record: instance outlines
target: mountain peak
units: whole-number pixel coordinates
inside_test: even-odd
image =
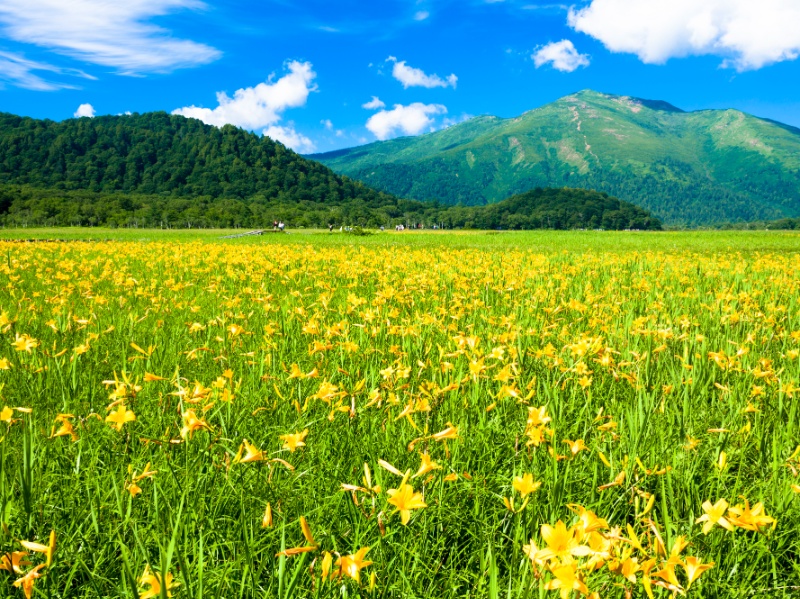
[[[610,100],[623,103],[642,106],[654,110],[677,113],[684,113],[685,111],[663,100],[654,100],[641,98],[637,97],[602,93],[589,89],[585,89],[560,99],[563,100],[568,100],[572,98],[577,98],[583,101],[596,102],[604,102]]]
[[[600,190],[651,210],[670,224],[705,224],[741,220],[775,219],[800,215],[800,139],[796,130],[738,112],[714,110],[686,112],[664,101],[581,90],[515,118],[472,120],[428,135],[391,142],[382,142],[329,156],[315,157],[336,171],[396,195],[413,199],[436,199],[445,204],[471,205],[496,202],[519,192],[546,186],[568,186]]]
[[[631,100],[637,102],[642,105],[653,110],[658,110],[668,112],[685,113],[686,111],[662,100],[651,100],[633,97]]]

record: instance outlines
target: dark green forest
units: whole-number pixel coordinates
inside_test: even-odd
[[[442,206],[438,203],[408,200],[377,191],[299,155],[272,140],[231,126],[217,128],[193,119],[159,113],[74,119],[59,122],[38,120],[0,113],[0,225],[14,227],[43,226],[87,226],[189,228],[262,228],[280,219],[290,227],[360,226],[365,227],[435,225],[447,228],[524,229],[537,228],[564,229],[576,228],[635,229],[660,228],[660,222],[644,210],[602,193],[576,189],[538,189],[487,207]]]
[[[338,175],[318,162],[305,159],[277,142],[229,125],[219,128],[207,125],[198,120],[155,111],[154,113],[73,119],[60,122],[37,120],[0,112],[0,183],[22,185],[34,188],[169,196],[174,197],[246,198],[258,194],[281,201],[325,203],[356,199],[379,204],[392,196],[376,191],[359,182]]]
[[[519,194],[497,203],[473,208],[473,223],[476,228],[495,229],[595,229],[618,230],[628,229],[651,230],[661,230],[662,222],[650,214],[647,210],[603,193],[581,189],[537,188],[531,191]]]

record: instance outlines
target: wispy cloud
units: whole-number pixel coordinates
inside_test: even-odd
[[[565,4],[526,4],[521,7],[525,10],[538,11],[552,12],[561,11],[568,11],[570,7]]]
[[[149,19],[183,9],[201,10],[206,5],[197,0],[3,0],[0,4],[0,29],[5,36],[19,42],[30,43],[85,62],[117,69],[122,74],[141,74],[149,72],[168,72],[178,68],[195,66],[213,61],[222,55],[216,48],[194,41],[175,38],[170,31],[149,23]]]
[[[30,60],[18,54],[0,51],[0,82],[5,82],[21,88],[37,91],[53,91],[61,89],[74,89],[75,85],[44,78],[35,72],[47,72],[60,75],[66,75],[92,79],[94,78],[81,71],[70,69],[64,69],[48,64]]]

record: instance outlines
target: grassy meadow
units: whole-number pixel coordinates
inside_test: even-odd
[[[680,233],[382,233],[361,237],[310,231],[221,241],[234,231],[64,230],[5,229],[0,234],[0,596],[29,598],[472,597],[476,598],[791,597],[800,593],[800,414],[800,234],[772,232]]]

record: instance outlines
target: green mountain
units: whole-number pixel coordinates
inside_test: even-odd
[[[647,209],[669,224],[695,225],[754,220],[766,220],[800,216],[800,129],[732,110],[683,111],[667,103],[582,91],[509,120],[485,115],[431,134],[374,143],[350,149],[310,156],[337,171],[392,194],[420,200],[435,200],[447,204],[480,205],[496,202],[517,193],[544,186],[567,186],[600,190]]]
[[[374,190],[319,163],[300,156],[276,142],[228,125],[218,129],[195,120],[163,113],[75,119],[58,122],[37,120],[0,113],[0,224],[8,226],[58,225],[93,225],[155,227],[264,227],[279,219],[294,227],[324,227],[328,225],[392,226],[396,224],[438,224],[449,227],[502,228],[660,228],[660,222],[644,210],[604,194],[578,189],[542,189],[487,207],[451,207],[400,198]]]

